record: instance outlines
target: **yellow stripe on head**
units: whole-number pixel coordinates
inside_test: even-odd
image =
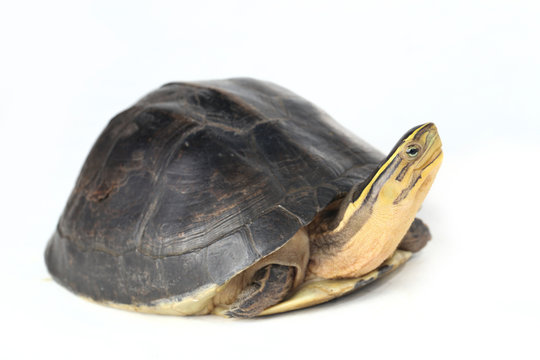
[[[402,181],[405,176],[406,172],[424,164],[426,159],[434,154],[438,155],[441,151],[441,142],[436,128],[433,123],[427,123],[412,129],[403,136],[386,159],[378,169],[367,185],[360,194],[357,199],[352,199],[352,205],[357,210],[363,203],[366,198],[374,188],[377,182],[400,178],[398,181]],[[381,188],[383,184],[378,184],[377,189]],[[396,173],[396,177],[391,175]]]
[[[409,130],[397,143],[388,156],[379,167],[364,188],[360,192],[356,190],[357,196],[353,195],[336,231],[341,230],[349,220],[353,213],[357,212],[362,206],[372,206],[375,201],[400,202],[409,196],[412,190],[421,186],[423,182],[421,178],[425,175],[426,170],[439,164],[442,159],[441,141],[438,135],[436,126],[432,123],[427,123]]]

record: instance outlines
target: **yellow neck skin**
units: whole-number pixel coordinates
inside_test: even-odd
[[[359,277],[375,269],[394,253],[404,235],[406,234],[431,186],[442,161],[441,143],[434,125],[428,124],[419,128],[403,141],[403,143],[379,170],[357,199],[344,204],[341,221],[335,229],[322,234],[311,234],[312,236],[325,238],[324,242],[339,244],[333,251],[318,251],[316,246],[312,252],[308,271],[313,275],[325,278],[344,278]],[[408,158],[405,151],[412,144],[420,146],[423,152],[413,159]]]

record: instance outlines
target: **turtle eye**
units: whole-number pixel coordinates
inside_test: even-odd
[[[416,158],[420,152],[421,149],[420,146],[416,145],[409,145],[405,151],[409,158]]]

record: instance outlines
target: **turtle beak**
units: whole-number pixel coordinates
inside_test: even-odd
[[[432,123],[427,124],[425,129],[426,131],[423,135],[425,149],[426,149],[423,162],[420,168],[424,171],[435,166],[439,167],[443,157],[442,148],[442,142],[439,135],[436,126]]]

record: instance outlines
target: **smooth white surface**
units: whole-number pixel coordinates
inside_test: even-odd
[[[538,347],[540,312],[538,255],[540,122],[540,7],[535,1],[368,2],[276,1],[263,5],[248,1],[198,2],[22,1],[0,4],[0,98],[1,208],[1,350],[4,358],[162,359],[241,358],[283,359],[292,357],[346,359],[417,358],[540,358]],[[326,305],[281,316],[249,321],[232,321],[214,317],[182,318],[142,315],[102,307],[81,300],[50,281],[41,256],[90,147],[110,118],[151,90],[169,81],[249,76],[275,81],[319,105],[347,128],[386,152],[409,127],[431,120],[438,125],[445,149],[445,162],[420,214],[435,234],[432,242],[400,271],[364,291]]]

